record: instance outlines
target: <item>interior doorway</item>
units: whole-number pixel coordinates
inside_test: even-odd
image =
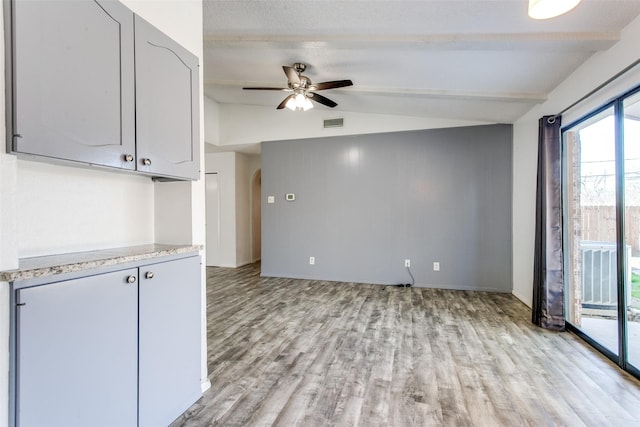
[[[220,266],[220,204],[219,175],[216,173],[205,173],[205,200],[206,218],[206,266]]]
[[[251,198],[252,202],[251,211],[252,248],[251,257],[251,261],[254,262],[261,260],[261,169],[258,169],[254,174],[251,185]]]

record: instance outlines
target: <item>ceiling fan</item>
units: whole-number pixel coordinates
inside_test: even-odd
[[[313,107],[311,100],[332,108],[338,105],[337,103],[315,92],[317,91],[352,86],[353,84],[351,80],[341,80],[324,82],[315,84],[307,77],[301,74],[306,70],[307,65],[302,63],[294,63],[293,67],[285,66],[282,67],[288,79],[288,88],[258,87],[243,87],[244,90],[275,90],[280,91],[293,92],[282,101],[277,107],[277,109],[288,108],[292,110],[302,110],[306,111]]]

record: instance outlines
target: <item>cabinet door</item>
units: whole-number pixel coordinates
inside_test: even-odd
[[[13,70],[14,92],[13,96],[14,132],[11,151],[135,170],[135,127],[133,13],[118,2],[82,0],[41,1],[37,0],[13,1],[13,23],[14,43]],[[131,161],[127,161],[127,155],[131,156]]]
[[[200,257],[191,257],[174,261],[140,267],[140,286],[139,379],[139,423],[140,427],[167,425],[180,415],[201,396],[200,379],[201,343],[200,327]]]
[[[122,271],[18,290],[17,295],[17,389],[16,410],[17,424],[21,427],[36,426],[137,426],[137,283],[131,284],[126,281],[129,276],[137,277],[137,269]]]
[[[137,153],[137,169],[146,173],[165,176],[194,179],[199,178],[199,89],[198,58],[140,17],[135,16],[136,119]]]

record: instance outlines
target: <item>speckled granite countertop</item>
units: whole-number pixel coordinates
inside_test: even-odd
[[[19,259],[19,269],[0,272],[0,281],[11,282],[74,272],[96,268],[146,260],[159,257],[197,252],[202,249],[201,245],[192,246],[151,244],[145,245],[84,252],[69,253],[54,255]]]

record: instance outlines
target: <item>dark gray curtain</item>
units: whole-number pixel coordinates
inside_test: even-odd
[[[564,286],[562,241],[563,237],[562,220],[562,156],[560,128],[562,118],[554,116],[544,116],[539,121],[538,161],[537,178],[535,245],[534,268],[533,301],[532,322],[544,328],[558,330],[564,330],[565,325],[564,314]]]

